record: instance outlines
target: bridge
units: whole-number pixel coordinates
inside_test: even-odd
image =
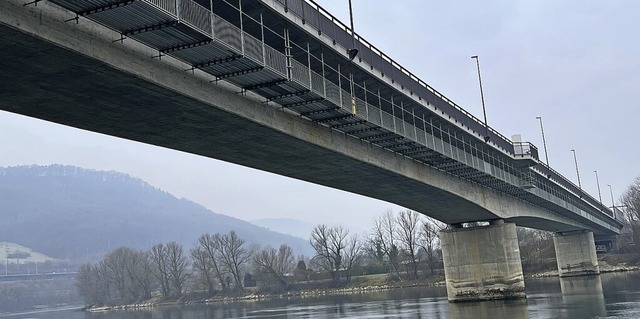
[[[618,234],[622,225],[608,208],[538,159],[536,145],[504,137],[410,72],[310,0],[36,0],[8,0],[0,3],[0,109],[83,129],[219,159],[399,204],[452,225],[441,233],[449,300],[524,297],[524,285],[515,229],[515,224],[555,232],[556,253],[560,275],[598,274],[594,237]],[[490,226],[464,228],[464,223],[489,220]]]

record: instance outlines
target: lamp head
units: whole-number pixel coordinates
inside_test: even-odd
[[[352,61],[353,61],[357,55],[358,53],[358,49],[352,48],[353,49],[348,49],[347,54],[348,52],[349,60]]]

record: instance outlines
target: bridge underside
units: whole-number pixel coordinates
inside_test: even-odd
[[[218,159],[392,202],[423,213],[447,223],[455,223],[502,218],[515,221],[518,225],[554,231],[570,231],[584,229],[585,225],[457,178],[376,146],[305,120],[267,104],[236,94],[225,83],[209,84],[210,78],[182,71],[178,65],[150,59],[153,52],[137,44],[127,46],[98,38],[79,40],[72,34],[62,36],[53,34],[49,37],[62,37],[63,46],[55,45],[31,34],[7,26],[0,21],[0,109],[74,127]],[[92,46],[81,52],[74,51],[89,41]],[[105,51],[113,51],[110,57]]]

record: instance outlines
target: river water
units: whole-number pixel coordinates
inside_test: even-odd
[[[158,307],[153,309],[132,311],[114,311],[102,313],[85,313],[78,311],[64,311],[36,313],[8,316],[12,319],[202,319],[241,318],[474,318],[640,318],[640,273],[612,273],[594,277],[582,277],[562,279],[556,277],[550,278],[531,279],[526,282],[527,300],[460,303],[448,303],[446,296],[446,289],[442,287],[431,287],[409,288],[365,294],[265,301],[207,305],[192,305],[177,307]]]

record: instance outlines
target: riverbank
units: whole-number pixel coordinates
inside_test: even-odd
[[[423,278],[412,280],[398,280],[396,276],[385,274],[355,276],[350,283],[342,287],[330,287],[330,283],[326,281],[299,282],[291,285],[287,291],[266,293],[260,291],[256,288],[248,288],[242,294],[206,296],[202,294],[187,294],[176,300],[165,300],[158,298],[128,305],[114,306],[91,307],[86,309],[87,311],[98,312],[113,310],[138,309],[150,308],[158,306],[170,306],[202,303],[207,304],[241,302],[252,302],[278,299],[301,298],[311,298],[325,296],[361,294],[397,289],[402,289],[432,286],[445,286],[444,275],[423,276]],[[636,263],[630,264],[638,259],[640,255],[606,255],[598,257],[601,273],[640,271],[640,266]],[[540,271],[525,273],[525,278],[558,277],[557,267],[554,260],[552,264],[544,265]]]
[[[385,274],[357,276],[347,285],[340,287],[330,287],[328,282],[304,282],[292,284],[288,291],[265,293],[261,292],[256,288],[248,288],[242,294],[205,296],[200,293],[188,294],[184,295],[178,299],[170,300],[157,298],[127,305],[110,306],[88,307],[84,310],[91,312],[101,312],[113,310],[142,309],[163,306],[185,305],[202,303],[206,304],[240,302],[250,302],[294,298],[311,298],[323,296],[360,294],[390,290],[444,285],[444,275],[438,275],[412,280],[391,280],[392,276]]]

